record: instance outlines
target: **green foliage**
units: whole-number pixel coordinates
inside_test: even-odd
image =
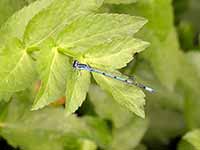
[[[88,72],[82,71],[78,72],[73,70],[73,69],[70,64],[68,67],[68,73],[67,77],[68,81],[66,93],[66,110],[67,114],[70,114],[75,112],[81,105],[85,99],[86,98],[86,94],[88,90],[90,83],[90,74]]]
[[[183,138],[181,142],[182,142],[179,146],[179,150],[184,150],[185,147],[188,147],[188,149],[195,150],[199,150],[200,148],[200,132],[197,128],[196,130],[191,131],[186,134]]]
[[[34,103],[34,105],[32,109],[35,110],[43,107],[65,95],[66,78],[67,74],[68,71],[66,65],[70,66],[69,61],[69,59],[62,54],[58,52],[58,48],[54,47],[54,43],[50,40],[49,40],[46,47],[42,47],[42,51],[40,53],[38,57],[38,62],[37,64],[38,72],[42,81],[42,83]]]
[[[162,1],[158,0],[152,1],[141,0],[141,1],[135,4],[132,4],[128,6],[123,6],[123,5],[112,7],[111,10],[112,12],[127,13],[133,15],[137,14],[137,15],[146,17],[150,21],[144,29],[140,36],[144,39],[151,42],[151,45],[148,50],[144,53],[144,57],[149,61],[151,65],[159,79],[161,83],[170,89],[174,89],[173,88],[178,77],[178,74],[180,71],[179,55],[178,48],[178,42],[174,33],[173,20],[172,8],[170,4],[172,2],[169,0]],[[171,71],[165,71],[169,69],[171,69]],[[160,9],[164,10],[166,11],[160,11]],[[174,64],[176,64],[176,67],[174,67]]]
[[[137,0],[105,0],[105,3],[112,4],[128,4],[137,2]]]
[[[113,139],[110,150],[111,149],[116,150],[121,149],[122,146],[124,150],[134,149],[137,146],[144,135],[144,134],[147,129],[148,121],[146,120],[141,119],[133,115],[128,111],[116,103],[113,98],[103,91],[98,87],[94,85],[90,88],[89,92],[89,96],[94,106],[95,110],[101,118],[109,120],[112,120],[113,124]]]
[[[41,149],[48,150],[53,148],[60,150],[76,147],[73,149],[81,149],[82,142],[87,139],[88,140],[96,140],[95,142],[99,145],[103,147],[109,144],[111,138],[107,129],[104,122],[100,119],[91,117],[77,118],[76,116],[72,116],[66,117],[64,114],[64,109],[54,108],[48,108],[41,111],[35,112],[29,112],[30,103],[27,98],[19,100],[20,99],[12,100],[8,105],[4,107],[6,113],[2,113],[2,109],[0,118],[4,118],[0,122],[1,131],[0,132],[1,136],[7,139],[9,143],[15,147],[22,147],[23,149],[34,150]],[[4,115],[4,117],[1,116]]]
[[[135,87],[126,85],[121,83],[120,81],[116,81],[100,75],[93,73],[93,75],[98,84],[105,90],[109,92],[118,103],[129,110],[130,110],[135,113],[139,116],[143,118],[145,117],[144,108],[143,108],[145,103],[144,96],[145,96],[143,92],[139,89]]]
[[[62,48],[61,50],[64,54],[68,55],[72,55],[74,57],[80,57],[81,53],[87,52],[87,50],[94,46],[96,46],[102,44],[109,43],[116,39],[119,39],[129,37],[134,35],[147,21],[146,19],[139,17],[132,17],[128,15],[108,14],[97,14],[95,15],[94,14],[90,15],[81,17],[73,22],[73,23],[67,26],[66,27],[58,36],[58,45]],[[96,47],[95,50],[97,52]],[[110,50],[108,49],[108,51],[112,51]],[[109,48],[112,49],[112,47]],[[94,53],[96,52],[91,52]]]
[[[88,12],[97,8],[101,5],[101,1],[88,0],[83,2],[79,0],[69,1],[71,0],[61,0],[63,1],[58,0],[54,0],[51,5],[39,13],[31,20],[26,28],[26,30],[24,36],[24,42],[25,42],[27,46],[33,47],[38,45],[39,44],[44,40],[51,36],[53,36],[67,24],[68,24],[73,20],[79,16],[82,15],[87,14]]]
[[[0,7],[0,57],[0,136],[15,148],[31,150],[49,149],[68,150],[95,150],[99,149],[106,150],[152,150],[167,150],[176,148],[180,150],[199,150],[200,109],[199,92],[200,86],[199,45],[197,37],[199,29],[198,12],[198,0],[163,0],[40,0],[1,0]],[[100,74],[76,69],[72,67],[74,60],[100,70],[128,79],[128,75],[137,76],[137,81],[157,90],[154,94],[145,93],[137,87],[104,76]]]
[[[23,7],[25,4],[24,0],[16,0],[18,1],[14,0],[1,0],[0,3],[0,25],[6,21],[13,13]]]
[[[129,37],[135,33],[146,23],[145,19],[138,17],[132,17],[127,15],[107,14],[100,14],[96,15],[92,14],[88,15],[87,14],[96,9],[101,5],[101,1],[88,0],[88,2],[76,1],[62,1],[55,0],[48,6],[33,17],[27,25],[24,32],[23,41],[21,45],[14,44],[20,50],[12,52],[13,58],[17,59],[10,64],[7,61],[11,54],[1,56],[4,61],[2,61],[2,75],[3,80],[1,84],[1,92],[10,92],[10,93],[23,90],[28,87],[28,84],[34,81],[35,74],[34,63],[31,57],[34,52],[39,50],[40,51],[36,58],[34,57],[37,61],[37,71],[40,76],[42,83],[32,109],[35,110],[43,107],[65,95],[65,86],[67,98],[66,107],[68,113],[72,113],[75,112],[85,99],[87,90],[89,86],[89,82],[90,78],[88,74],[83,71],[83,75],[79,76],[79,71],[72,71],[72,60],[70,64],[68,58],[62,54],[78,59],[84,62],[97,67],[103,64],[96,56],[101,56],[102,60],[109,65],[101,69],[111,68],[114,69],[119,69],[123,67],[132,60],[132,55],[143,50],[147,47],[147,43]],[[142,101],[140,102],[131,102],[130,97],[127,105],[126,102],[121,102],[128,108],[140,116],[144,117],[143,107],[144,103],[144,95],[138,96],[141,92],[137,90],[133,90],[137,100],[139,96]],[[122,57],[121,61],[116,64],[113,60],[118,59]],[[99,53],[99,48],[104,48],[106,52]],[[100,30],[96,30],[103,25],[105,26]],[[2,49],[3,53],[9,51]],[[118,47],[115,46],[117,42],[119,43]],[[130,102],[133,106],[129,107]],[[8,45],[13,45],[12,43],[8,43]],[[117,54],[113,54],[114,51]],[[9,67],[6,66],[8,63]],[[119,40],[123,38],[120,42]]]
[[[33,64],[33,59],[32,61],[31,57],[26,51],[23,44],[17,39],[13,39],[5,48],[3,51],[1,56],[0,69],[1,70],[0,75],[1,79],[0,84],[0,92],[15,92],[20,91],[25,89],[29,83],[33,81],[35,76],[35,72]]]

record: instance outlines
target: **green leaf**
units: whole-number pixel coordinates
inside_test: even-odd
[[[189,143],[187,141],[181,140],[178,145],[178,150],[196,150],[194,146],[193,146]]]
[[[21,8],[25,5],[24,0],[1,0],[0,3],[0,25],[6,21],[13,13]]]
[[[143,144],[139,144],[134,150],[147,150],[147,146]]]
[[[149,44],[138,39],[130,38],[123,38],[125,39],[114,40],[111,42],[110,42],[95,46],[86,51],[83,57],[84,57],[86,62],[92,66],[99,68],[106,68],[119,69],[124,67],[132,60],[135,53],[138,53],[144,50]]]
[[[198,98],[200,97],[199,91],[200,87],[199,81],[200,79],[198,71],[195,65],[192,65],[192,62],[189,62],[187,59],[186,55],[182,54],[181,61],[182,66],[184,66],[184,67],[181,71],[180,75],[181,83],[181,87],[183,94],[185,102],[185,107],[184,112],[187,125],[189,128],[190,129],[200,128],[200,120],[199,116],[200,110],[199,111],[200,102]]]
[[[97,145],[93,142],[89,140],[85,140],[83,141],[82,150],[97,150]]]
[[[143,53],[144,58],[149,61],[156,75],[162,84],[172,91],[181,71],[182,66],[180,62],[180,55],[179,46],[175,31],[173,24],[173,12],[171,4],[171,0],[160,1],[160,0],[149,1],[145,0],[141,0],[136,3],[125,6],[121,5],[113,8],[112,6],[111,11],[113,12],[122,13],[126,13],[132,15],[136,15],[143,16],[149,20],[150,20],[148,24],[144,27],[144,30],[140,32],[139,36],[143,39],[147,41],[151,42],[151,45],[147,51]],[[164,9],[166,11],[160,11]],[[166,71],[170,69],[170,71]]]
[[[108,14],[98,14],[94,15],[90,15],[82,17],[81,17],[65,28],[58,36],[58,42],[59,46],[64,50],[62,50],[67,56],[69,48],[76,52],[77,53],[83,52],[92,46],[101,44],[105,42],[111,41],[116,38],[131,37],[148,21],[143,18],[137,17],[132,17],[128,15]]]
[[[32,65],[32,58],[27,54],[25,49],[19,41],[15,40],[13,40],[13,36],[15,38],[22,39],[24,32],[26,26],[30,20],[34,15],[40,11],[49,4],[52,0],[42,0],[34,3],[29,6],[24,8],[18,12],[8,19],[8,20],[0,29],[0,60],[1,58],[0,65],[0,75],[2,79],[0,87],[0,91],[5,91],[3,92],[9,91],[12,96],[12,92],[14,92],[22,90],[26,88],[32,81],[35,75],[34,68]],[[5,45],[9,45],[9,47],[7,46]],[[8,82],[4,81],[7,80]]]
[[[105,0],[104,4],[105,3],[112,4],[128,4],[137,2],[137,0]]]
[[[45,47],[43,47],[39,55],[37,66],[39,75],[40,75],[41,81],[41,86],[35,100],[32,110],[36,110],[45,106],[51,103],[64,96],[65,96],[65,94],[66,80],[68,71],[66,66],[69,65],[69,59],[64,55],[58,52],[58,51],[57,47],[54,47],[53,43],[49,42],[47,42]]]
[[[30,112],[29,109],[30,105],[27,104],[27,100],[21,100],[17,99],[12,101],[8,107],[6,115],[3,120],[0,121],[0,135],[8,141],[8,143],[15,147],[18,147],[29,150],[42,150],[40,149],[49,150],[53,149],[60,150],[64,150],[64,147],[69,148],[75,146],[77,148],[80,143],[77,141],[82,140],[91,140],[101,147],[106,147],[109,143],[111,139],[105,122],[97,118],[89,117],[78,118],[75,116],[70,116],[66,117],[65,113],[63,108],[53,108],[43,109],[42,111],[38,111]]]
[[[90,82],[90,73],[86,71],[81,71],[73,70],[72,65],[65,66],[68,67],[67,81],[66,96],[66,111],[68,115],[75,112],[81,105],[85,99],[86,97],[87,92],[89,88]]]
[[[42,42],[49,37],[54,35],[59,31],[65,26],[69,24],[71,21],[84,14],[91,12],[101,6],[102,2],[102,0],[72,0],[74,1],[68,0],[54,0],[52,4],[41,12],[36,15],[30,22],[27,27],[24,36],[24,42],[29,46],[36,46]]]
[[[198,130],[194,130],[192,131],[187,133],[183,138],[183,140],[184,140],[191,144],[195,149],[196,150],[200,150],[200,130],[196,129]]]
[[[117,150],[122,148],[122,146],[124,150],[128,150],[137,146],[142,138],[147,128],[147,120],[141,119],[132,114],[131,112],[125,109],[116,103],[113,98],[104,92],[98,87],[94,85],[90,87],[89,96],[89,97],[98,115],[104,119],[112,121],[113,124],[112,128],[113,134],[113,140],[111,146],[113,150]]]
[[[0,91],[0,102],[3,100],[7,102],[9,101],[12,95],[12,93],[7,93],[3,92],[1,93]]]
[[[200,78],[200,52],[190,52],[188,53],[187,54],[187,58],[189,62],[191,62],[196,69],[199,76]]]
[[[122,107],[117,103],[116,102],[112,97],[102,90],[97,86],[96,85],[92,85],[90,88],[89,93],[90,102],[91,100],[94,107],[95,111],[98,115],[100,117],[107,120],[111,120],[113,123],[113,125],[115,128],[119,128],[125,125],[130,122],[134,115],[129,111],[123,107]],[[125,116],[127,117],[124,117]]]
[[[144,97],[145,97],[144,93],[139,88],[125,84],[119,81],[114,80],[107,77],[105,77],[101,75],[93,73],[93,75],[98,84],[105,90],[110,93],[117,102],[122,106],[139,116],[143,118],[145,117],[144,109],[145,101]]]
[[[147,120],[141,119],[137,118],[132,119],[129,123],[122,127],[114,130],[113,137],[112,146],[111,146],[113,150],[121,150],[122,146],[123,148],[123,150],[130,150],[136,148],[136,146],[138,146],[146,131],[148,126]]]
[[[23,37],[24,32],[27,25],[31,18],[34,16],[44,8],[48,6],[53,0],[39,0],[31,4],[27,7],[25,7],[19,11],[17,12],[11,17],[8,20],[0,29],[0,47],[2,47],[5,43],[11,39],[11,38],[16,37],[20,39],[24,38]]]
[[[29,86],[32,81],[33,83],[33,81],[35,77],[35,70],[33,65],[33,61],[31,57],[26,51],[26,50],[21,42],[17,39],[13,39],[4,50],[4,51],[0,56],[1,61],[0,62],[0,79],[1,77],[0,86],[0,92],[15,92],[23,90]]]

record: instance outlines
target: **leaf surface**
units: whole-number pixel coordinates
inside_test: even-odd
[[[182,138],[192,144],[197,150],[200,150],[200,130],[195,130],[193,131],[188,133]]]
[[[137,2],[137,0],[105,0],[105,3],[112,4],[128,4]]]
[[[127,37],[131,37],[148,21],[143,18],[137,17],[132,17],[128,15],[108,14],[98,14],[94,15],[89,15],[85,17],[81,17],[68,26],[58,35],[58,39],[57,39],[59,46],[63,49],[63,53],[68,54],[67,48],[71,48],[71,50],[77,53],[83,52],[87,50],[89,48],[93,46],[101,44],[105,42],[112,41],[113,39]]]
[[[6,91],[10,93],[10,97],[11,96],[13,91],[14,92],[19,91],[24,89],[32,82],[35,77],[35,72],[32,58],[27,53],[25,48],[21,42],[14,38],[22,39],[25,29],[26,26],[32,17],[40,11],[49,4],[53,0],[40,0],[28,6],[17,12],[11,17],[8,20],[0,29],[0,75],[2,79],[0,83],[0,91],[3,91],[4,96]]]
[[[90,82],[90,73],[86,71],[81,71],[73,70],[72,66],[70,65],[68,66],[67,66],[69,71],[68,72],[67,76],[67,80],[66,97],[66,111],[68,115],[75,112],[81,105],[85,99],[86,97],[87,92],[89,88]]]
[[[12,42],[9,43],[0,57],[0,79],[1,77],[0,86],[0,92],[15,92],[23,90],[29,86],[31,82],[35,79],[35,68],[33,64],[33,61],[31,57],[26,51],[22,43],[17,39],[13,39]]]
[[[17,147],[24,148],[28,150],[41,150],[41,148],[45,150],[51,150],[52,148],[58,150],[64,150],[64,147],[68,148],[72,147],[73,149],[74,145],[76,150],[82,147],[81,140],[91,140],[99,146],[104,147],[108,145],[110,141],[111,137],[110,136],[105,122],[97,118],[89,117],[78,118],[75,116],[70,116],[66,117],[65,113],[63,108],[52,108],[44,109],[41,111],[33,112],[29,111],[30,104],[26,100],[18,99],[14,100],[8,105],[6,113],[1,113],[1,115],[4,115],[3,119],[0,119],[0,135],[6,139],[11,146]]]
[[[86,62],[92,66],[99,68],[106,68],[119,69],[124,67],[132,60],[135,53],[138,53],[144,50],[149,44],[138,39],[130,38],[126,38],[124,39],[114,40],[111,42],[106,43],[96,46],[92,47],[92,48],[85,52],[84,57]]]
[[[145,117],[144,109],[145,101],[144,96],[145,98],[145,96],[141,89],[138,88],[134,86],[128,85],[119,81],[114,80],[99,74],[93,73],[93,75],[96,81],[100,86],[101,88],[110,93],[113,97],[120,105],[124,107],[130,111],[143,118]]]
[[[12,38],[16,37],[20,39],[23,39],[23,35],[26,27],[28,23],[32,18],[34,16],[44,8],[48,6],[53,0],[40,0],[33,3],[26,7],[25,7],[17,12],[12,16],[8,19],[6,23],[2,25],[2,26],[0,29],[0,47],[1,47],[8,41]]]
[[[70,65],[69,63],[69,59],[64,55],[58,52],[58,51],[57,47],[53,47],[53,43],[48,42],[45,47],[43,47],[41,52],[40,53],[38,60],[37,66],[38,70],[41,80],[41,86],[38,93],[36,98],[32,110],[36,110],[45,106],[51,103],[64,96],[65,95],[67,72],[68,74],[66,65]]]
[[[29,46],[34,47],[38,45],[51,36],[56,34],[59,31],[65,26],[69,24],[71,21],[80,16],[87,13],[91,12],[101,6],[102,2],[101,0],[95,1],[97,0],[72,0],[74,1],[68,0],[54,0],[51,5],[38,14],[31,20],[26,29],[24,37],[24,42]]]

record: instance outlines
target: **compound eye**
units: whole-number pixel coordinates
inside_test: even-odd
[[[78,61],[76,59],[73,63],[73,67],[76,68],[78,64]]]

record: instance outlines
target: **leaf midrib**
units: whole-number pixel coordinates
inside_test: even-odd
[[[44,91],[42,95],[38,98],[37,99],[37,103],[43,96],[45,92],[46,94],[48,90],[48,86],[50,83],[50,78],[53,68],[55,62],[58,54],[59,52],[58,53],[57,48],[55,48],[53,58],[51,62],[51,64],[48,71],[48,77],[47,82],[46,82]],[[41,87],[42,89],[42,86]]]

